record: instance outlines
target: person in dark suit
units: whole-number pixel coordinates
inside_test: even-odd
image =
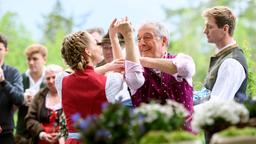
[[[24,100],[23,95],[23,91],[22,78],[20,74],[16,68],[4,64],[4,58],[7,53],[8,50],[7,45],[7,40],[5,36],[1,34],[0,35],[0,143],[3,144],[14,144],[13,129],[14,129],[13,110],[13,105],[19,106],[22,105]]]

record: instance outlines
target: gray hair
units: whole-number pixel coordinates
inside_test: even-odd
[[[153,21],[148,21],[141,25],[141,27],[145,25],[152,25],[154,26],[156,30],[155,31],[155,35],[162,37],[164,36],[166,37],[168,42],[167,45],[168,46],[169,46],[170,34],[168,29],[166,25],[167,24],[161,23],[163,22]]]
[[[54,64],[50,64],[46,66],[45,71],[46,72],[54,72],[56,74],[63,71],[63,68],[61,66]]]

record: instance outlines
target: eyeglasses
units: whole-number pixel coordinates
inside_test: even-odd
[[[144,34],[142,37],[137,37],[137,42],[139,42],[143,39],[144,42],[147,42],[152,40],[156,38],[160,38],[158,35],[157,37],[149,33]]]

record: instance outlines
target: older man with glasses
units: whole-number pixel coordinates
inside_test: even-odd
[[[140,61],[144,68],[144,73],[145,81],[143,86],[136,90],[136,91],[131,98],[134,106],[138,106],[142,103],[148,103],[153,100],[163,104],[167,99],[171,99],[184,105],[189,112],[189,116],[186,120],[184,125],[185,129],[191,131],[190,123],[193,110],[193,96],[192,77],[195,72],[195,65],[193,59],[189,56],[184,54],[180,54],[174,55],[167,52],[168,47],[169,43],[169,35],[168,31],[163,24],[156,22],[149,22],[144,24],[139,28],[137,37],[137,41],[141,56]]]
[[[190,56],[183,54],[173,55],[167,52],[167,50],[169,43],[169,35],[168,31],[162,23],[156,22],[149,22],[144,24],[139,28],[137,37],[137,41],[140,53],[142,57],[140,57],[140,62],[144,69],[143,75],[145,80],[142,86],[138,88],[130,88],[132,103],[134,107],[138,107],[142,103],[148,103],[153,100],[163,104],[165,103],[168,98],[184,105],[187,110],[188,110],[189,114],[184,124],[184,128],[189,131],[192,131],[190,123],[192,118],[193,108],[193,98],[192,77],[195,72],[195,65],[193,60]],[[121,55],[121,50],[119,45],[118,47],[118,41],[116,33],[118,30],[116,26],[118,23],[115,18],[112,23],[110,27],[110,37],[113,49],[116,55]],[[128,20],[127,16],[125,19]],[[128,68],[127,66],[124,68]]]

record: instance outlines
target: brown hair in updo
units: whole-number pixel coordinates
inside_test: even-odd
[[[84,52],[89,46],[90,41],[88,32],[83,31],[80,31],[73,33],[66,36],[62,44],[61,52],[62,56],[66,63],[71,69],[75,71],[80,70],[84,70],[89,62],[89,58],[88,55],[85,55]]]

